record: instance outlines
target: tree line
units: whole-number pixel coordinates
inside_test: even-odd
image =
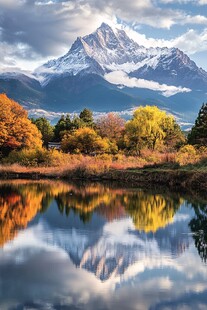
[[[71,118],[69,114],[61,116],[56,125],[53,128],[46,118],[42,117],[32,121],[38,128],[41,131],[45,147],[51,141],[60,142],[62,151],[72,153],[81,153],[89,155],[103,153],[108,153],[115,154],[120,151],[124,151],[128,154],[137,155],[141,154],[142,149],[147,148],[151,150],[169,150],[177,149],[185,140],[183,133],[173,117],[153,106],[148,106],[144,107],[139,107],[134,113],[132,119],[127,122],[117,114],[112,112],[104,115],[94,120],[92,111],[85,109],[77,116]]]
[[[94,119],[92,111],[85,109],[73,117],[69,114],[61,116],[57,123],[53,127],[45,117],[41,117],[36,119],[29,119],[26,111],[17,103],[13,100],[9,99],[5,94],[0,94],[0,148],[2,156],[6,156],[13,150],[20,150],[24,148],[37,148],[43,146],[47,148],[49,141],[60,142],[62,151],[67,153],[76,154],[82,153],[88,155],[101,154],[105,153],[114,154],[121,152],[126,154],[140,156],[143,149],[156,150],[163,152],[167,151],[172,152],[177,150],[182,146],[188,143],[194,145],[203,146],[207,146],[207,104],[203,104],[194,125],[187,138],[186,137],[174,117],[159,109],[155,106],[140,106],[135,110],[131,119],[127,121],[123,120],[117,113],[109,113]]]

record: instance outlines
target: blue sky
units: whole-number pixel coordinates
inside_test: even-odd
[[[119,0],[31,0],[0,0],[0,71],[13,71],[19,68],[25,70],[32,70],[49,59],[58,57],[66,52],[77,36],[83,36],[90,33],[96,29],[103,21],[116,26],[124,28],[130,36],[137,40],[141,45],[150,46],[159,46],[178,47],[186,53],[200,66],[207,71],[207,0],[137,0],[133,1]]]

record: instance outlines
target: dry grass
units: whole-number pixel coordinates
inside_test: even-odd
[[[89,174],[95,174],[104,173],[110,170],[114,169],[118,170],[122,170],[130,168],[140,168],[144,166],[147,162],[142,158],[134,157],[132,156],[128,157],[124,155],[118,155],[114,156],[106,154],[94,157],[79,155],[69,155],[65,154],[62,158],[62,162],[57,162],[51,166],[45,166],[44,164],[37,166],[27,165],[27,166],[14,163],[15,164],[8,164],[0,165],[0,174],[9,173],[34,173],[46,176],[58,176],[56,177],[67,175],[68,173]]]
[[[204,161],[206,167],[206,149],[198,154],[196,150],[192,157],[192,150],[184,149],[177,153],[162,153],[154,151],[144,150],[143,149],[141,157],[131,156],[127,156],[122,154],[112,155],[106,154],[95,156],[74,155],[61,153],[60,151],[40,153],[40,163],[34,162],[34,154],[28,156],[28,154],[22,153],[20,158],[24,160],[19,164],[15,163],[11,164],[5,163],[0,166],[0,176],[16,174],[37,174],[43,177],[49,177],[56,178],[73,175],[79,177],[83,177],[87,175],[93,175],[95,176],[113,170],[121,170],[143,168],[147,165],[149,167],[159,165],[163,166],[167,164],[167,170],[171,166],[173,170],[176,166],[190,164],[196,166],[200,161],[202,162],[201,166],[204,166]],[[15,158],[15,153],[11,159]],[[45,159],[41,162],[42,158]]]

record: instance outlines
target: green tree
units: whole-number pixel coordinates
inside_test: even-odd
[[[66,133],[77,129],[81,127],[80,124],[80,118],[75,116],[72,120],[69,114],[65,115],[67,116],[64,115],[63,114],[57,123],[54,128],[54,131],[55,141],[61,141],[61,140]]]
[[[191,229],[193,238],[195,243],[195,245],[202,260],[206,263],[207,261],[207,224],[206,226],[207,220],[207,210],[206,203],[198,203],[200,202],[193,204],[193,209],[194,207],[195,214],[194,218],[190,221],[189,225]]]
[[[175,125],[175,121],[173,117],[169,115],[167,115],[165,111],[162,111],[155,106],[149,106],[143,107],[141,106],[134,112],[132,120],[127,122],[125,128],[125,141],[127,148],[134,151],[139,155],[142,149],[146,147],[152,150],[155,150],[155,148],[162,147],[168,143],[173,139],[177,141],[178,136],[176,133],[178,130],[178,125]]]
[[[198,116],[195,122],[195,124],[192,128],[191,131],[188,136],[188,143],[193,145],[206,146],[207,146],[207,103],[204,103],[199,111]]]
[[[84,127],[93,127],[94,123],[93,114],[91,110],[85,108],[84,110],[80,112],[79,116],[80,120],[85,124],[82,124],[86,126]]]
[[[80,128],[87,127],[83,121],[83,120],[80,119],[80,116],[79,118],[76,114],[73,118],[71,126],[71,130],[73,131],[78,129]]]
[[[60,119],[58,121],[54,128],[54,138],[56,141],[60,141],[61,139],[61,132],[65,131],[66,129],[66,120],[65,115],[62,115]]]
[[[72,122],[69,114],[67,114],[65,118],[65,129],[67,130],[71,130],[72,128]]]
[[[69,114],[65,115],[62,115],[60,119],[58,121],[54,128],[54,133],[55,141],[61,141],[61,140],[66,133],[72,132],[80,128],[89,127],[91,127],[91,129],[94,125],[93,115],[91,111],[87,109],[82,110],[79,115],[80,116],[74,115],[73,119],[71,119]]]
[[[47,147],[48,146],[48,142],[52,140],[54,136],[54,131],[53,127],[48,120],[44,117],[40,117],[35,120],[32,120],[35,125],[36,125],[40,132],[41,132],[43,141],[43,145]]]

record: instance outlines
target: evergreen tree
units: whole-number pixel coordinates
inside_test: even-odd
[[[91,110],[85,108],[83,111],[82,110],[79,116],[80,120],[85,124],[85,126],[89,127],[93,127],[94,123],[93,116],[93,114]]]
[[[84,123],[76,114],[73,118],[72,122],[71,123],[71,130],[74,131],[80,128],[81,128],[85,127]]]
[[[198,114],[198,116],[195,122],[195,124],[192,128],[191,131],[188,136],[188,143],[193,145],[206,146],[207,146],[207,103],[203,104]]]
[[[61,132],[65,131],[66,129],[66,119],[64,115],[62,115],[60,119],[58,121],[54,128],[54,135],[55,141],[60,141],[61,139]]]
[[[44,117],[40,117],[40,118],[35,119],[37,120],[31,119],[31,120],[37,127],[39,130],[41,132],[44,146],[48,147],[48,142],[52,140],[54,136],[53,127],[48,120]]]

